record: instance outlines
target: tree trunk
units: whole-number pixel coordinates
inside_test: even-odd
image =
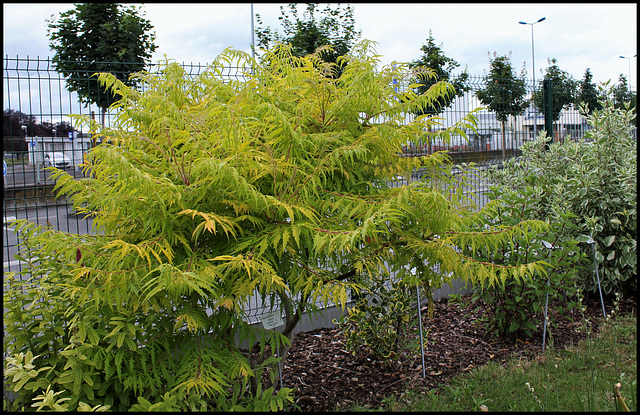
[[[281,333],[289,339],[289,345],[280,347],[277,352],[281,359],[280,366],[283,367],[286,360],[292,343],[295,337],[294,330],[298,324],[304,311],[308,297],[303,297],[301,300],[297,310],[293,312],[290,300],[285,293],[279,295],[281,303],[285,311],[285,327]],[[259,366],[268,358],[274,355],[274,350],[268,345],[261,355],[256,345],[253,350],[249,354],[249,360],[251,367],[255,369]],[[263,381],[256,376],[250,378],[251,391],[255,396],[257,393],[258,383]],[[268,378],[264,385],[263,390],[273,386]]]
[[[289,345],[280,347],[277,352],[281,359],[280,364],[282,368],[287,359],[289,351],[295,337],[294,330],[298,325],[306,309],[310,297],[303,295],[299,302],[295,311],[291,300],[285,292],[278,294],[281,306],[284,310],[285,314],[285,326],[281,333],[282,335],[286,336],[289,341]],[[262,354],[256,344],[253,349],[249,351],[248,357],[251,367],[255,368],[262,364],[262,362],[276,353],[268,345]],[[255,376],[250,378],[250,387],[254,397],[257,391],[258,383],[263,381]],[[349,278],[355,275],[355,270],[351,270],[337,277],[336,280],[341,281]],[[267,380],[263,389],[273,386],[269,380]]]

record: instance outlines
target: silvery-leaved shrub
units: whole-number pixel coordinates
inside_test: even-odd
[[[581,243],[584,252],[591,261],[590,266],[584,268],[579,275],[579,285],[588,292],[597,290],[595,259],[603,291],[607,293],[620,292],[624,294],[634,294],[637,288],[636,240],[637,224],[637,142],[632,133],[634,113],[632,108],[617,109],[610,100],[604,99],[600,110],[596,110],[586,118],[591,128],[582,139],[575,140],[568,136],[561,142],[551,143],[545,151],[546,139],[543,131],[535,140],[523,144],[521,157],[504,163],[503,169],[493,169],[488,172],[488,180],[496,185],[519,191],[528,186],[534,189],[533,195],[537,208],[529,213],[529,219],[552,220],[565,213],[574,215],[576,228],[566,230],[567,234],[576,237]],[[595,248],[586,242],[591,238],[595,243]],[[585,108],[581,108],[581,113],[586,114]],[[606,97],[606,84],[603,88]]]

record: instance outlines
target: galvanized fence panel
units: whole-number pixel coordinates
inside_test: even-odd
[[[49,58],[12,58],[6,57],[3,66],[3,159],[5,168],[3,173],[3,271],[19,271],[23,265],[13,257],[17,253],[18,237],[6,224],[13,219],[27,219],[43,225],[50,224],[58,230],[87,234],[92,233],[91,218],[80,217],[72,211],[69,201],[63,197],[56,199],[52,191],[55,184],[51,178],[51,173],[44,168],[54,165],[63,169],[78,179],[84,176],[79,167],[86,153],[96,144],[88,132],[83,130],[69,115],[88,115],[95,119],[101,116],[101,110],[97,104],[84,105],[80,100],[77,93],[68,91],[64,79],[54,68]],[[187,74],[194,77],[203,72],[208,65],[183,63],[182,66]],[[241,69],[229,67],[224,74],[228,79],[238,78]],[[105,125],[111,125],[115,115],[107,110],[105,117]],[[85,80],[93,86],[92,73],[87,70]],[[156,65],[148,65],[147,70],[151,72],[158,69]]]

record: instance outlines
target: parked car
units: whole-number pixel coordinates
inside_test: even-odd
[[[71,166],[72,164],[70,160],[63,153],[59,152],[54,152],[50,153],[46,153],[44,159],[44,166],[47,167],[52,166],[63,169]]]

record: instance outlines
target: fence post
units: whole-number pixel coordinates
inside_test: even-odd
[[[545,145],[545,151],[549,150],[549,146],[553,141],[553,126],[552,89],[551,80],[546,78],[543,82],[543,96],[545,119],[545,128],[546,134],[548,139]]]

